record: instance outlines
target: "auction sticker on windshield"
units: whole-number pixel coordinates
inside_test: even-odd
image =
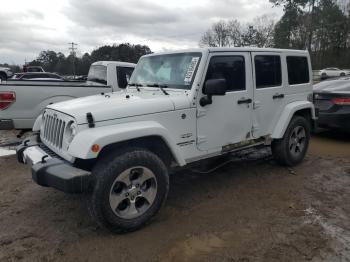
[[[193,57],[191,62],[188,68],[184,81],[186,85],[189,85],[191,82],[196,68],[199,61],[199,57]]]

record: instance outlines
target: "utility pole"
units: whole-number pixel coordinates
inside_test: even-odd
[[[76,71],[75,73],[75,59],[77,47],[75,47],[75,46],[79,45],[73,42],[70,43],[67,43],[70,45],[69,50],[71,51],[72,59],[73,75],[75,80]]]

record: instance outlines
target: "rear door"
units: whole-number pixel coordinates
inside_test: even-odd
[[[252,59],[254,80],[254,103],[253,126],[253,136],[256,138],[270,134],[271,134],[273,129],[276,124],[285,104],[285,93],[283,79],[285,82],[285,77],[283,77],[283,72],[286,72],[285,67],[285,63],[282,63],[282,58],[280,53],[268,52],[252,52]]]
[[[253,95],[251,70],[251,61],[249,52],[218,52],[210,54],[206,72],[205,80],[214,79],[226,79],[228,86],[226,95],[222,96],[213,96],[212,104],[202,107],[199,105],[197,116],[197,129],[198,133],[197,142],[197,147],[201,150],[219,150],[224,147],[249,139],[252,126],[252,103]]]

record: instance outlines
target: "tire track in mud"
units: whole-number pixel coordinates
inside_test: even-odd
[[[66,195],[53,189],[40,187],[31,181],[29,168],[18,164],[14,156],[0,157],[0,261],[105,261],[113,259],[119,261],[229,261],[239,262],[260,261],[345,261],[349,260],[350,173],[350,159],[342,156],[323,155],[311,150],[305,161],[300,165],[291,169],[279,166],[263,152],[243,157],[238,161],[227,165],[209,174],[196,174],[185,170],[172,176],[168,202],[153,222],[142,230],[126,235],[112,235],[97,228],[87,216],[81,196]]]

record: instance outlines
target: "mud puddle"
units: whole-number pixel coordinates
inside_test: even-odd
[[[322,156],[350,157],[350,133],[339,132],[333,131],[322,131],[312,136],[310,144],[309,153]]]

